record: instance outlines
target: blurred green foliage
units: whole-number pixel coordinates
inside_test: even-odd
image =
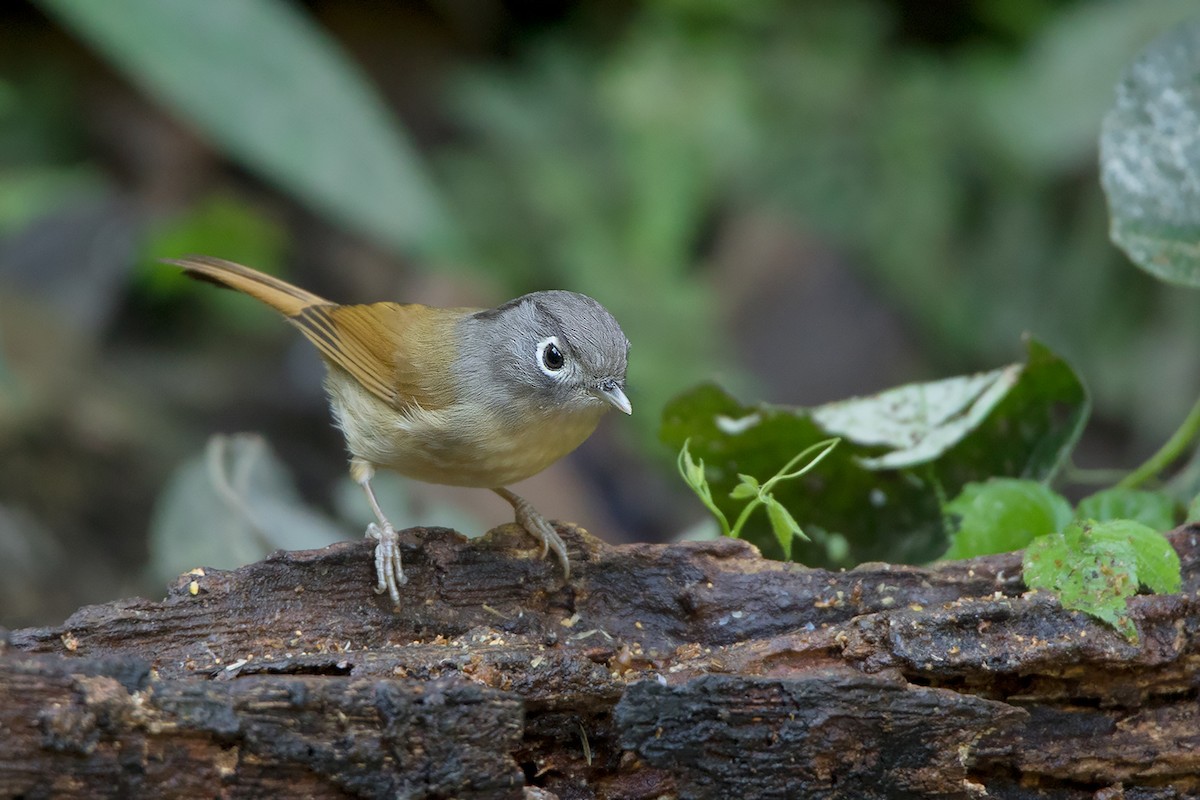
[[[1104,408],[1124,407],[1158,436],[1200,384],[1196,371],[1160,370],[1152,377],[1172,389],[1151,414],[1133,407],[1143,399],[1146,347],[1170,351],[1174,365],[1200,360],[1200,316],[1195,303],[1159,303],[1157,287],[1137,280],[1104,238],[1106,220],[1098,186],[1077,179],[1095,157],[1096,132],[1122,65],[1156,32],[1196,10],[1191,2],[1163,0],[1146,3],[1088,3],[1069,8],[1016,51],[971,44],[936,54],[896,39],[897,21],[882,3],[648,3],[638,7],[615,41],[600,49],[555,38],[535,45],[511,71],[480,70],[460,84],[455,108],[475,136],[438,161],[451,195],[485,262],[526,284],[565,281],[612,303],[636,344],[633,382],[655,412],[663,399],[702,370],[741,382],[735,367],[718,360],[725,351],[714,312],[717,302],[703,280],[703,253],[717,214],[778,213],[845,248],[951,364],[1007,355],[1016,332],[1028,328],[1063,351],[1092,381]],[[1031,3],[1034,17],[1047,10]]]
[[[947,9],[945,24],[918,4],[888,1],[655,0],[619,5],[576,2],[532,21],[505,5],[489,7],[519,30],[493,39],[445,36],[458,49],[417,79],[433,81],[423,119],[399,121],[385,103],[405,62],[388,51],[420,43],[421,36],[393,26],[379,40],[326,26],[341,4],[282,0],[36,0],[36,4],[236,165],[387,254],[413,255],[427,268],[483,279],[497,295],[558,286],[591,293],[613,310],[632,341],[630,391],[648,452],[662,410],[679,389],[712,376],[741,393],[754,381],[734,362],[727,296],[757,280],[725,246],[740,221],[766,218],[846,263],[922,338],[938,374],[1008,361],[1017,335],[1028,329],[1077,367],[1105,416],[1129,419],[1143,442],[1166,434],[1200,389],[1200,303],[1132,271],[1103,235],[1109,222],[1096,179],[1096,133],[1121,69],[1158,33],[1197,13],[1194,0],[1102,1],[984,0]],[[88,139],[119,140],[76,97],[89,69],[52,49],[43,62],[0,76],[0,234],[6,240],[85,200],[149,200],[128,225],[144,267],[133,278],[143,300],[171,300],[170,271],[145,267],[155,257],[197,250],[284,274],[294,260],[345,270],[336,246],[289,253],[290,241],[312,245],[279,197],[245,189],[246,176],[210,163],[204,177],[146,191]],[[990,372],[997,395],[1067,409],[1051,435],[1041,428],[997,445],[1001,425],[980,439],[1006,462],[930,476],[929,463],[962,450],[992,419],[1017,417],[971,396],[959,415],[904,447],[890,439],[841,447],[825,464],[875,528],[876,541],[847,546],[842,519],[802,526],[814,539],[800,557],[841,564],[864,558],[916,560],[933,556],[945,542],[935,484],[950,492],[989,473],[1051,476],[1075,437],[1087,403],[1075,375],[1055,355],[1031,353],[1029,363],[1009,369],[1058,375],[1041,396]],[[780,431],[805,435],[744,471],[764,478],[823,432],[811,410],[740,404],[722,392],[705,388],[668,409],[712,428],[694,446],[721,474],[714,485],[720,503],[736,479],[715,414],[735,421],[762,412]],[[881,517],[866,474],[889,475],[883,506],[923,490],[917,517]],[[203,292],[219,316],[273,322],[225,294]],[[189,364],[174,382],[189,399],[214,385],[211,372]],[[1173,481],[1176,500],[1195,497],[1200,485],[1200,453]],[[777,339],[751,344],[767,351],[826,347],[824,340],[793,341],[784,328]],[[1120,229],[1145,216],[1135,194],[1112,204]],[[797,256],[772,265],[788,282],[806,267]],[[1195,228],[1151,216],[1154,237]],[[98,237],[94,252],[120,262],[124,252]],[[1189,73],[1174,66],[1162,73],[1168,85]],[[1128,82],[1131,113],[1145,97]],[[779,547],[761,518],[764,548]],[[97,228],[106,234],[115,215],[100,214]],[[681,426],[667,437],[678,446],[687,435]],[[893,536],[900,529],[918,531],[908,542]],[[409,130],[426,132],[419,148]]]
[[[336,43],[293,3],[276,0],[112,0],[100,4],[73,0],[38,0],[39,4],[93,45],[134,81],[200,129],[232,157],[347,226],[396,249],[432,254],[452,245],[454,230],[408,138],[367,80]]]
[[[1071,504],[1042,482],[1020,479],[993,478],[985,482],[969,483],[944,506],[944,513],[956,521],[950,547],[944,558],[959,559],[1023,549],[1035,538],[1062,530],[1073,518]]]
[[[0,79],[0,237],[12,234],[63,205],[97,194],[105,185],[96,165],[79,161],[73,135],[74,119],[64,107],[68,92],[64,76],[48,68],[30,74],[21,81]]]
[[[115,0],[107,4],[38,0],[47,9],[234,158],[349,228],[441,267],[467,269],[517,291],[561,285],[595,295],[614,311],[635,343],[630,380],[639,401],[634,421],[648,442],[660,411],[677,388],[718,373],[734,388],[747,381],[729,357],[728,335],[705,263],[726,219],[747,214],[779,215],[843,249],[922,333],[947,364],[961,365],[1008,355],[1015,332],[1029,328],[1069,357],[1089,378],[1101,408],[1132,414],[1149,435],[1160,435],[1200,385],[1200,375],[1177,368],[1200,357],[1200,318],[1194,303],[1158,300],[1158,290],[1130,275],[1103,237],[1104,207],[1095,186],[1077,179],[1095,157],[1095,133],[1120,69],[1148,38],[1196,10],[1190,0],[1066,4],[981,2],[959,22],[977,33],[941,49],[903,37],[902,7],[883,2],[644,2],[619,15],[582,4],[560,23],[522,40],[512,59],[465,70],[449,84],[445,110],[464,133],[417,155],[365,76],[309,17],[287,0]],[[1150,411],[1144,402],[1146,384],[1170,385]],[[1174,354],[1170,363],[1145,361],[1149,348]]]
[[[181,215],[169,218],[151,226],[145,237],[144,253],[134,276],[134,286],[149,302],[163,302],[186,294],[193,295],[219,318],[244,331],[278,330],[278,320],[231,292],[195,292],[192,283],[182,279],[179,270],[161,263],[161,259],[190,254],[221,253],[223,257],[275,275],[283,274],[287,232],[283,225],[265,215],[260,208],[234,195],[222,193],[209,196]]]
[[[951,539],[945,557],[965,558],[1023,548],[1026,585],[1055,592],[1065,608],[1086,611],[1136,640],[1136,627],[1125,613],[1127,600],[1143,585],[1156,593],[1180,590],[1180,560],[1162,532],[1177,523],[1180,491],[1194,485],[1200,438],[1200,401],[1158,452],[1112,487],[1082,500],[1076,508],[1049,486],[1074,449],[1088,413],[1087,396],[1079,379],[1045,347],[1033,342],[1028,365],[928,384],[909,386],[813,409],[741,406],[713,386],[702,386],[674,400],[664,416],[663,439],[680,450],[680,473],[731,534],[721,502],[748,496],[758,484],[743,473],[757,474],[821,435],[837,434],[848,446],[785,500],[805,531],[838,531],[851,546],[852,560],[859,561],[889,533],[887,558],[912,558],[915,548],[930,544],[934,522],[945,523]],[[1126,74],[1104,130],[1106,183],[1113,215],[1113,238],[1150,272],[1169,281],[1192,284],[1200,262],[1195,240],[1200,221],[1196,176],[1200,173],[1200,94],[1194,82],[1200,71],[1200,18],[1181,24],[1151,43]],[[1169,484],[1164,479],[1172,466],[1193,448],[1197,453]],[[693,460],[688,448],[693,441],[709,462]],[[1166,486],[1162,492],[1139,489],[1152,480]],[[972,470],[985,472],[987,479],[967,477]],[[1192,515],[1196,497],[1184,495]],[[818,549],[809,560],[827,562]]]

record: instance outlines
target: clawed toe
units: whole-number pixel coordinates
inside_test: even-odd
[[[568,554],[564,542],[547,520],[527,501],[505,488],[494,488],[493,491],[511,504],[514,510],[516,523],[543,544],[542,558],[545,558],[552,549],[563,567],[564,580],[570,580],[570,567]]]
[[[373,539],[377,542],[375,550],[375,564],[377,580],[375,591],[378,595],[387,592],[394,605],[400,606],[399,586],[408,583],[403,571],[398,536],[390,524],[382,526],[372,523],[366,530],[366,537]]]
[[[525,513],[518,512],[516,522],[536,539],[540,540],[543,546],[541,556],[544,560],[552,549],[562,566],[565,580],[570,580],[570,562],[565,544],[554,528],[548,521],[532,508],[528,508]]]
[[[559,535],[546,520],[541,519],[541,524],[535,532],[526,527],[526,529],[542,540],[543,547],[541,556],[544,560],[552,549],[563,568],[564,580],[570,580],[570,563],[565,544]]]

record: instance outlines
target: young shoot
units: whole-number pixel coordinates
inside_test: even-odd
[[[696,494],[717,520],[723,535],[738,539],[750,515],[760,506],[765,506],[770,524],[786,558],[790,560],[793,539],[797,537],[810,541],[794,517],[772,494],[774,487],[781,482],[798,478],[810,471],[828,455],[841,440],[832,438],[814,444],[806,448],[785,464],[773,477],[761,483],[751,475],[739,474],[739,482],[730,493],[731,499],[748,501],[731,526],[727,517],[713,499],[711,488],[706,477],[703,459],[693,458],[689,451],[690,439],[684,442],[677,461],[678,469],[685,482]]]

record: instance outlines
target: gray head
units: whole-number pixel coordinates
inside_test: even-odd
[[[531,403],[539,410],[586,411],[597,413],[610,405],[628,414],[632,408],[624,393],[629,343],[615,319],[600,303],[584,295],[567,291],[557,290],[530,293],[490,310],[479,312],[463,322],[478,329],[461,340],[479,344],[479,353],[464,352],[471,372],[485,372],[486,382],[515,409],[526,407]]]

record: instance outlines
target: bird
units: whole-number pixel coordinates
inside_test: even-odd
[[[609,408],[632,414],[631,404],[625,392],[629,342],[617,321],[598,300],[567,290],[534,291],[492,308],[443,308],[413,303],[338,304],[258,270],[219,258],[193,255],[162,261],[180,268],[190,277],[242,292],[279,312],[315,346],[327,368],[324,382],[334,421],[346,440],[351,478],[362,487],[377,522],[369,524],[365,535],[375,541],[376,593],[387,593],[395,607],[400,607],[399,587],[406,583],[397,533],[379,506],[370,481],[383,468],[423,482],[490,489],[512,506],[516,523],[542,544],[542,558],[552,550],[561,564],[565,582],[571,578],[567,548],[554,528],[530,503],[505,487],[542,471],[586,441]]]

